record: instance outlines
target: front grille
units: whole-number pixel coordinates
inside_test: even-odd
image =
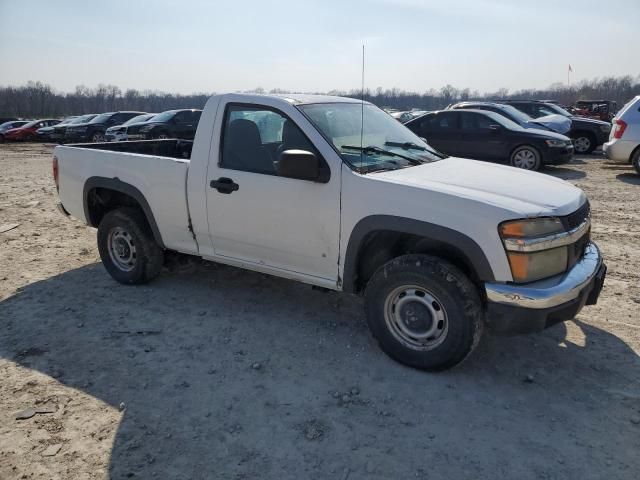
[[[572,244],[568,246],[568,261],[567,270],[571,269],[583,256],[586,248],[590,241],[590,228],[585,234]],[[560,218],[564,228],[568,231],[575,229],[590,217],[590,206],[587,200],[578,210],[566,216]]]
[[[590,205],[588,199],[579,209],[572,213],[563,217],[559,217],[565,229],[569,231],[574,229],[581,225],[590,215]]]

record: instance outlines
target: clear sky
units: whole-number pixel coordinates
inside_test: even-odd
[[[421,92],[447,84],[486,91],[540,87],[567,80],[567,65],[573,65],[572,81],[596,77],[640,74],[640,0],[282,0],[226,0],[220,1],[182,0],[0,0],[0,85],[19,84],[38,79],[59,90],[68,91],[79,85],[115,84],[123,88],[149,89],[183,93],[244,90],[257,87],[307,91],[360,88],[361,44],[366,44],[366,87],[402,88]]]

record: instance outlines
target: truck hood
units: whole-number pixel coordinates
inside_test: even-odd
[[[571,120],[568,118],[558,114],[554,114],[552,115],[544,116],[531,121],[530,124],[540,124],[551,129],[556,132],[561,134],[565,134],[570,131],[571,127]]]
[[[370,173],[367,176],[378,180],[410,186],[414,188],[439,191],[493,205],[512,212],[515,217],[531,217],[569,214],[578,209],[586,199],[584,192],[567,182],[548,175],[474,160],[449,157],[449,158],[431,163],[396,170]]]

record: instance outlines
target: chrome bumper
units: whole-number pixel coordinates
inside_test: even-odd
[[[531,309],[545,309],[555,307],[577,299],[585,288],[591,283],[598,272],[603,262],[599,249],[594,243],[589,243],[581,260],[569,271],[557,276],[523,285],[499,283],[486,283],[485,288],[488,301],[498,304]]]

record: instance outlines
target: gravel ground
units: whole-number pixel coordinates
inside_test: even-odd
[[[50,174],[51,145],[0,145],[0,225],[20,224],[0,237],[0,478],[55,479],[153,478],[174,479],[312,478],[527,479],[637,479],[640,475],[640,280],[639,219],[640,179],[628,165],[611,164],[597,155],[577,158],[572,164],[546,171],[582,187],[592,200],[594,233],[610,269],[599,304],[584,309],[576,319],[535,335],[516,337],[485,336],[475,354],[457,369],[429,375],[394,363],[381,352],[367,331],[360,298],[316,291],[305,285],[227,267],[203,264],[188,272],[164,274],[149,286],[127,287],[114,283],[99,264],[94,230],[61,216],[55,209],[56,197]],[[32,418],[17,420],[16,414],[28,408],[41,409]]]

